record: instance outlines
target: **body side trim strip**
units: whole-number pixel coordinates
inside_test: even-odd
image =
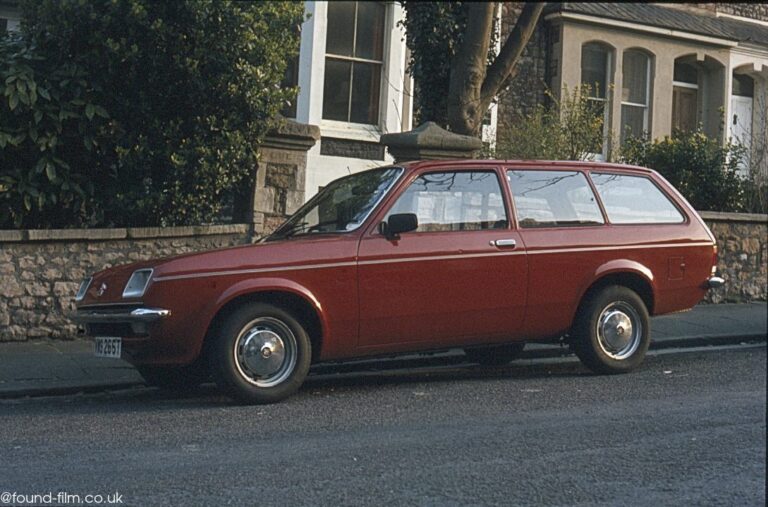
[[[601,247],[583,247],[535,250],[529,251],[499,252],[491,252],[472,254],[459,254],[411,257],[396,259],[385,259],[356,262],[352,261],[333,263],[328,263],[299,266],[277,267],[219,271],[155,277],[152,282],[157,282],[208,277],[263,273],[344,267],[373,265],[423,261],[448,260],[503,256],[548,254],[557,253],[622,250],[657,248],[673,248],[707,246],[712,246],[712,242],[695,242],[693,243],[659,244],[647,244]]]

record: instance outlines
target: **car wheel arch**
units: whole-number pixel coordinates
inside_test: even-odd
[[[643,301],[650,315],[653,315],[656,296],[653,274],[648,268],[634,261],[615,261],[598,269],[590,284],[583,289],[571,319],[573,321],[584,303],[594,294],[606,287],[612,285],[624,286],[634,291]]]
[[[205,347],[212,330],[230,314],[236,309],[246,304],[257,303],[267,303],[286,310],[305,326],[308,332],[312,346],[313,361],[319,357],[322,347],[323,338],[327,326],[319,303],[308,290],[286,284],[273,283],[254,286],[249,284],[236,290],[227,290],[218,300],[207,326],[203,345],[202,354],[206,352]]]

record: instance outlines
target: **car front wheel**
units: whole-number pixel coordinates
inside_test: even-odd
[[[211,370],[215,381],[225,392],[240,402],[260,404],[279,402],[297,391],[307,376],[311,360],[311,343],[308,335],[299,322],[289,313],[281,308],[260,302],[240,307],[228,316],[220,327],[214,331],[209,356]]]
[[[642,363],[650,343],[650,328],[648,311],[643,301],[634,291],[622,286],[609,286],[596,293],[584,302],[577,315],[572,334],[571,346],[584,365],[595,372],[608,374],[628,372],[636,368]]]

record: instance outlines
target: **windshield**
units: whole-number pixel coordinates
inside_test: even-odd
[[[361,225],[373,209],[393,185],[404,169],[395,167],[386,167],[358,173],[333,181],[303,206],[271,235],[265,239],[271,241],[301,235],[323,233],[332,233],[352,231]]]

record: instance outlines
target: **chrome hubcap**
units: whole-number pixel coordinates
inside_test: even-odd
[[[267,317],[262,317],[252,321],[245,326],[235,342],[234,355],[236,366],[245,380],[260,387],[269,387],[279,384],[289,377],[295,367],[296,361],[297,348],[295,336],[288,326],[278,319]]]
[[[642,334],[642,326],[639,315],[635,309],[629,304],[621,301],[609,304],[601,313],[597,323],[597,329],[598,343],[605,354],[614,359],[621,360],[631,356],[638,348]]]

